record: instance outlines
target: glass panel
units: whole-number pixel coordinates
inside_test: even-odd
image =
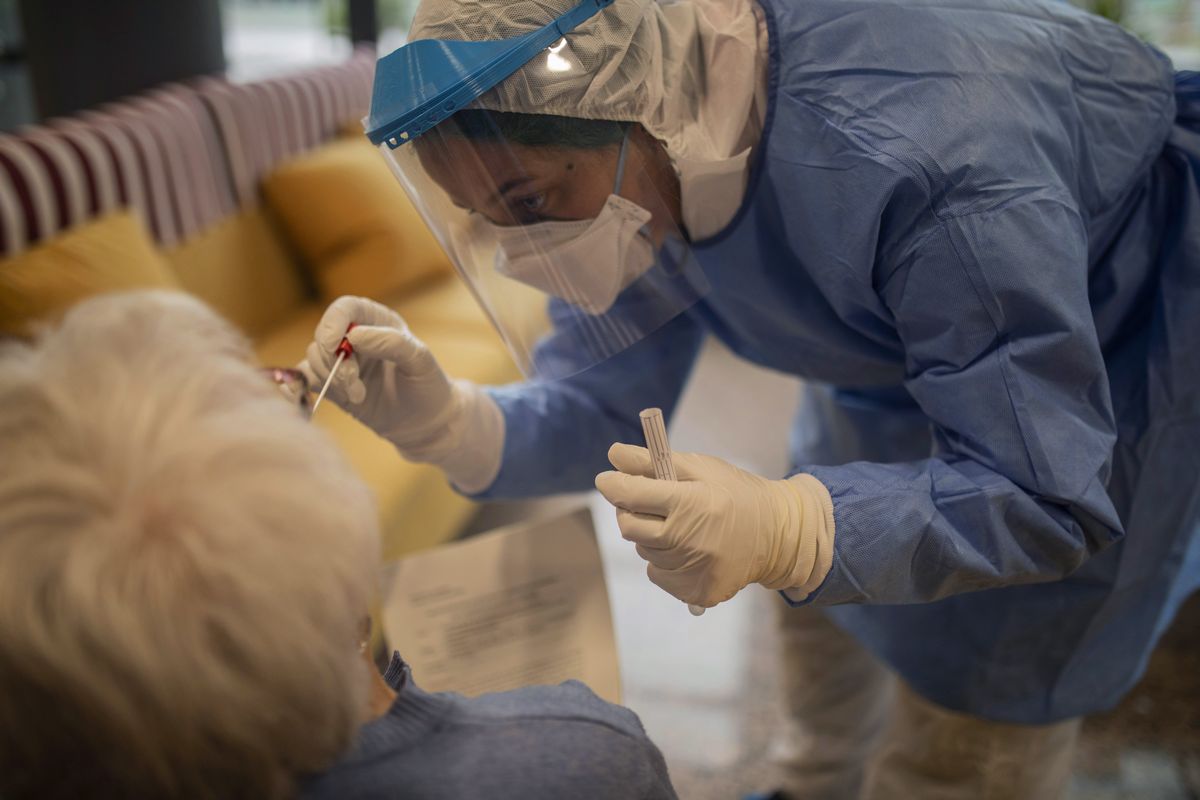
[[[1200,69],[1200,0],[1077,0],[1080,6],[1120,23],[1167,53],[1173,60],[1177,69]]]
[[[377,0],[379,28],[378,50],[381,56],[390,53],[405,43],[412,18],[418,4],[418,0]]]
[[[345,0],[222,0],[222,10],[228,75],[232,80],[246,81],[294,71],[299,68],[343,61],[351,52],[345,21]]]

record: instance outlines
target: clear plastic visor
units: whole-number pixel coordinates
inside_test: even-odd
[[[614,356],[648,336],[701,299],[709,287],[679,228],[678,181],[662,147],[638,126],[609,123],[612,141],[576,146],[518,144],[479,124],[478,113],[469,127],[452,118],[412,142],[393,149],[386,144],[380,146],[403,187],[494,324],[525,376],[548,379],[567,377]]]

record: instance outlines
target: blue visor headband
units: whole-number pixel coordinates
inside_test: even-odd
[[[615,0],[585,0],[542,28],[515,38],[487,41],[421,40],[405,45],[377,62],[370,112],[366,121],[368,139],[376,145],[386,142],[393,149],[413,140],[470,103],[507,78],[543,51],[549,48]]]

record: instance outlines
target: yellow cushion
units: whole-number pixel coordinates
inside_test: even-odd
[[[378,504],[383,538],[383,557],[388,560],[450,540],[461,530],[474,510],[475,504],[455,492],[447,482],[441,470],[433,466],[406,462],[390,444],[333,404],[321,405],[314,419],[315,423],[329,433],[343,451],[356,471],[373,491]]]
[[[261,208],[249,208],[229,217],[165,253],[182,286],[202,299],[253,337],[289,318],[292,311],[310,299],[311,292],[301,271],[290,257],[272,223]]]
[[[346,294],[379,298],[451,270],[446,256],[386,166],[382,156],[365,140],[337,140],[317,150],[278,167],[263,183],[264,195],[311,272],[319,294],[327,302]]]
[[[358,120],[348,120],[339,127],[337,134],[338,138],[343,138],[357,140],[365,138],[364,127],[362,121]]]
[[[0,262],[0,332],[15,335],[28,335],[32,322],[58,316],[75,303],[99,293],[140,288],[178,288],[178,283],[137,217],[127,211],[112,214],[73,228],[21,254]]]
[[[439,331],[477,334],[498,343],[502,341],[488,317],[465,284],[455,274],[444,279],[421,287],[421,291],[411,292],[385,297],[383,301],[394,308],[415,331]],[[513,332],[524,342],[534,342],[549,330],[546,296],[539,292],[514,286],[506,298],[508,305],[506,319],[521,326]]]

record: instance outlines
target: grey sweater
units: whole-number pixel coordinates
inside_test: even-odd
[[[353,748],[330,770],[303,782],[299,796],[304,800],[345,800],[463,798],[515,799],[654,800],[676,797],[661,753],[647,737],[635,713],[605,702],[575,680],[557,686],[531,687],[469,699],[457,694],[423,692],[413,682],[407,666],[396,653],[383,678],[398,694],[387,714],[363,725]]]

